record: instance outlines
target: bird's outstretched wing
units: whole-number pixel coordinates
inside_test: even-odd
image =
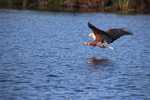
[[[99,29],[90,23],[88,21],[88,27],[92,30],[96,37],[96,41],[103,42],[105,39],[105,41],[109,41],[109,37],[105,31]]]
[[[107,32],[109,36],[109,37],[113,38],[112,39],[111,43],[122,36],[127,35],[131,35],[133,34],[129,32],[122,28],[111,28],[113,29],[109,29]]]

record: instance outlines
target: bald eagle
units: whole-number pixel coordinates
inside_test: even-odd
[[[110,44],[114,42],[114,41],[121,37],[125,35],[131,35],[133,34],[129,32],[122,28],[113,28],[106,31],[104,31],[100,29],[99,29],[95,26],[88,22],[88,26],[93,32],[94,33],[90,33],[88,36],[93,39],[93,41],[85,42],[82,43],[83,45],[97,47],[104,48],[108,48],[112,49],[114,48],[109,45]]]

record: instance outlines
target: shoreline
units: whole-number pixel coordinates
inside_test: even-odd
[[[0,10],[12,10],[25,11],[38,11],[36,12],[40,11],[45,12],[50,12],[63,13],[77,13],[82,14],[89,13],[93,14],[91,13],[101,13],[112,14],[125,15],[150,15],[150,13],[144,13],[130,12],[114,11],[108,11],[110,12],[106,11],[84,11],[80,12],[82,11],[78,12],[80,11],[66,10],[57,10],[59,9],[55,10],[43,9],[25,9],[11,8],[0,8]]]

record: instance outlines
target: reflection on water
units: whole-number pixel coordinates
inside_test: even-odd
[[[90,59],[89,57],[87,63],[95,65],[106,65],[111,63],[111,61],[110,60],[105,58],[101,58],[91,57]]]
[[[0,10],[0,100],[71,100],[150,100],[150,51],[150,47],[149,43],[150,37],[150,15],[136,15],[122,16],[113,14],[97,13],[88,13],[80,14],[48,12],[28,11],[6,10]],[[80,45],[81,42],[88,41],[88,37],[82,37],[91,31],[87,25],[88,20],[89,21],[99,27],[106,29],[109,27],[125,27],[131,30],[135,35],[121,38],[113,43],[112,46],[115,47],[114,51],[108,49],[94,48]],[[91,55],[93,57],[86,58]],[[83,36],[79,35],[83,34]]]
[[[113,67],[114,66],[112,61],[110,59],[106,58],[102,58],[98,57],[100,58],[93,56],[95,57],[87,58],[87,63],[89,67],[89,70],[93,72],[98,72],[102,74],[104,70],[110,72],[107,70],[114,70]]]

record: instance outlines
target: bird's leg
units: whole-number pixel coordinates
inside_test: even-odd
[[[107,45],[101,42],[99,42],[95,45],[102,48],[105,48],[106,46]]]
[[[89,42],[83,42],[82,45],[90,46],[94,46],[92,47],[96,46],[96,42],[91,41]]]
[[[103,45],[106,49],[107,48],[114,50],[112,49],[115,49],[106,42],[104,42]]]
[[[90,44],[87,42],[83,42],[80,44],[88,46]]]
[[[99,42],[98,41],[97,46],[103,48],[108,48],[113,49],[113,47],[109,46],[109,44],[105,41],[103,42]]]
[[[104,47],[108,47],[109,46],[107,42],[104,41],[102,44]]]

